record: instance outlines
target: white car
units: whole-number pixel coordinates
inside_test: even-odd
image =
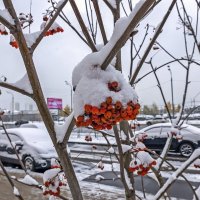
[[[34,128],[14,128],[12,129],[7,129],[7,131],[11,139],[12,143],[16,145],[16,148],[26,168],[33,171],[39,169],[46,169],[50,168],[50,164],[51,158],[55,158],[57,159],[58,157],[52,142],[47,132],[43,130]],[[16,164],[18,166],[19,162],[16,155],[14,150],[8,140],[7,136],[3,130],[1,130],[0,133],[0,157],[2,161],[3,162],[11,164]]]

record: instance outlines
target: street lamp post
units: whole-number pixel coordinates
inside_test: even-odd
[[[12,95],[12,101],[11,106],[11,110],[12,122],[14,119],[14,94],[12,92],[6,91],[8,94]]]
[[[71,111],[72,113],[72,103],[73,99],[72,101],[73,92],[73,88],[71,84],[67,81],[65,81],[65,84],[69,86],[70,86],[70,91],[71,89],[70,93],[71,99],[71,106],[70,104]]]
[[[174,101],[173,88],[173,81],[172,72],[170,66],[168,66],[168,71],[170,72],[171,80],[171,89],[172,103],[172,113],[173,119],[175,114]]]

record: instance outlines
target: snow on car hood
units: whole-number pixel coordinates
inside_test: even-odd
[[[56,151],[51,141],[30,141],[29,144],[30,145],[39,153],[46,154],[51,153],[55,153],[56,155]]]

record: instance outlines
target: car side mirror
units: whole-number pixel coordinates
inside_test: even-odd
[[[21,140],[15,142],[16,147],[17,146],[23,146],[23,144],[24,146],[23,141],[19,141]]]

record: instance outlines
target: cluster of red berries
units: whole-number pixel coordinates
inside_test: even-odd
[[[67,186],[66,179],[63,172],[62,171],[61,172],[62,168],[59,162],[55,159],[51,159],[51,169],[48,170],[43,174],[48,173],[46,174],[51,174],[49,177],[44,180],[43,195],[48,195],[59,196],[60,194],[60,187],[63,186]]]
[[[45,37],[46,36],[54,35],[54,34],[59,32],[63,32],[65,31],[61,28],[63,27],[58,27],[56,28],[51,29],[51,28],[45,33]]]
[[[50,194],[48,195],[59,196],[60,194],[60,186],[64,185],[61,183],[63,182],[51,181],[46,181],[44,184],[46,188],[45,189],[43,192],[43,195],[47,195]]]
[[[196,168],[200,168],[200,165],[194,164],[195,169]]]
[[[2,24],[0,24],[0,35],[8,35],[8,32],[6,30],[4,25]]]
[[[136,160],[132,162],[134,162],[134,166],[132,163],[132,166],[129,167],[129,172],[133,172],[137,171],[137,174],[143,176],[145,176],[151,168],[152,166],[156,165],[156,161],[154,160],[150,163],[148,165],[138,164],[138,163]]]
[[[106,101],[101,103],[100,107],[98,107],[87,104],[84,107],[84,115],[79,115],[76,120],[76,123],[77,127],[86,126],[91,126],[96,130],[109,129],[107,130],[112,129],[112,126],[119,122],[123,120],[130,120],[135,119],[137,114],[139,113],[140,105],[138,104],[134,104],[132,101],[128,102],[126,107],[123,107],[122,103],[119,101],[113,104],[112,97],[107,97]]]
[[[13,47],[17,49],[18,48],[19,48],[17,41],[10,41],[10,43],[9,44]]]
[[[92,137],[90,135],[86,135],[85,137],[85,141],[89,142],[92,141]]]
[[[108,87],[110,91],[119,92],[120,90],[120,89],[119,85],[117,81],[112,81],[114,82],[109,82],[108,85]]]
[[[15,49],[19,48],[18,44],[13,35],[11,35],[10,38],[10,45],[15,48],[17,48]]]

